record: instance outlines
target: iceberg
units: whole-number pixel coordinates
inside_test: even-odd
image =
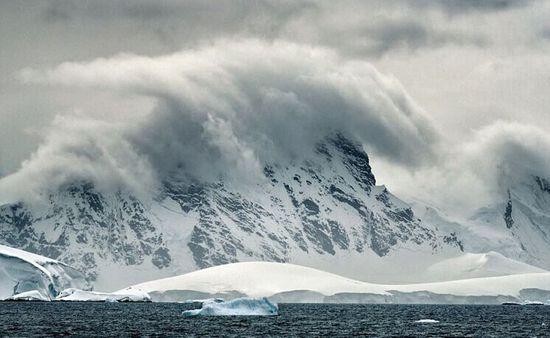
[[[189,310],[183,312],[184,317],[205,316],[271,316],[278,315],[278,306],[270,301],[266,298],[239,298],[229,301],[225,301],[221,302],[215,299],[204,302],[201,309]]]
[[[45,300],[49,300],[54,298],[64,289],[73,287],[86,290],[91,288],[83,274],[71,267],[58,261],[49,258],[6,246],[0,244],[0,299],[7,299],[30,292],[28,295]]]
[[[68,289],[64,290],[55,298],[55,301],[71,301],[94,302],[149,302],[152,300],[147,293],[136,291],[129,293],[110,293],[91,291],[81,290],[73,288]]]

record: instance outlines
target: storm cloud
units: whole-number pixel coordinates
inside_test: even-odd
[[[545,145],[550,122],[547,108],[550,104],[549,2],[532,0],[447,1],[443,0],[247,1],[104,0],[92,1],[51,0],[40,2],[8,1],[0,2],[0,70],[4,75],[0,80],[0,169],[2,201],[39,194],[42,187],[60,185],[75,179],[89,179],[106,188],[125,187],[150,196],[161,179],[181,166],[206,179],[218,179],[220,168],[230,167],[235,179],[250,178],[268,161],[290,161],[322,136],[339,128],[352,135],[368,149],[378,180],[400,194],[460,206],[477,207],[497,196],[505,172],[516,172],[515,177],[548,172]]]
[[[65,63],[49,70],[26,69],[20,74],[23,81],[50,85],[77,86],[152,98],[156,103],[151,112],[124,124],[75,118],[58,120],[43,144],[19,172],[0,181],[20,188],[40,175],[40,182],[28,188],[38,195],[45,187],[49,189],[77,179],[94,181],[100,187],[137,187],[140,181],[144,187],[153,187],[156,180],[161,180],[177,168],[185,168],[188,174],[199,179],[215,180],[221,177],[237,179],[258,176],[266,163],[283,163],[301,157],[325,137],[340,132],[363,144],[371,153],[399,165],[416,167],[430,163],[435,155],[439,136],[422,110],[408,95],[396,79],[380,74],[370,63],[345,60],[332,51],[284,42],[267,43],[256,40],[223,41],[200,48],[158,57],[123,55],[80,63]]]

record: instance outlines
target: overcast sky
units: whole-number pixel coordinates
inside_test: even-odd
[[[23,162],[43,144],[60,143],[54,134],[74,133],[78,136],[82,129],[105,132],[114,125],[129,123],[137,115],[154,111],[160,116],[173,116],[158,107],[159,96],[164,100],[180,82],[143,82],[167,71],[205,76],[188,65],[231,75],[227,83],[248,88],[251,79],[267,76],[270,88],[282,89],[291,85],[296,95],[325,98],[318,86],[327,83],[340,94],[345,89],[350,96],[357,91],[384,91],[388,100],[404,100],[403,116],[386,113],[378,116],[354,101],[333,105],[339,109],[350,109],[349,114],[337,118],[349,120],[341,128],[362,127],[356,131],[371,153],[375,173],[381,182],[406,195],[429,196],[441,185],[456,185],[460,193],[449,187],[450,194],[465,195],[464,187],[499,179],[493,177],[502,164],[518,159],[529,172],[547,172],[548,132],[550,128],[550,20],[550,2],[522,0],[308,1],[140,1],[19,1],[0,1],[0,177],[19,172]],[[341,72],[348,82],[363,76],[355,87],[339,84],[330,76],[304,86],[293,79],[305,74],[316,75],[324,66],[328,71]],[[210,90],[227,99],[199,101],[213,110],[228,102],[264,97],[252,89],[242,96],[231,96],[213,84]],[[262,157],[253,148],[242,146],[252,137],[233,128],[231,151],[250,158]],[[313,119],[304,119],[303,123],[320,124],[333,118],[331,112],[322,111]],[[232,122],[224,114],[207,123],[217,132],[228,130],[217,121]],[[264,59],[287,70],[283,74],[272,73],[261,64]],[[252,128],[263,128],[256,118],[238,117]],[[388,109],[383,97],[372,109]],[[305,108],[316,110],[316,103],[308,101]],[[128,80],[138,68],[140,79]],[[207,84],[216,80],[204,76]],[[250,67],[233,66],[239,62]],[[458,178],[456,172],[468,172]]]

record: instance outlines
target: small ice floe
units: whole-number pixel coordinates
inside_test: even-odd
[[[129,293],[109,293],[90,291],[86,291],[73,288],[69,288],[62,291],[55,299],[57,301],[79,301],[102,302],[151,302],[151,298],[147,293],[136,291]]]
[[[194,304],[198,303],[202,304],[207,303],[221,303],[226,301],[222,298],[208,298],[206,299],[198,299],[188,300],[180,302],[180,303],[185,304]]]
[[[219,299],[208,300],[207,302],[203,302],[201,309],[183,311],[183,315],[186,317],[201,316],[271,316],[278,315],[278,306],[270,301],[266,298],[240,298],[229,301],[223,301],[219,302]]]
[[[50,299],[46,296],[41,293],[37,290],[30,290],[32,291],[23,292],[12,296],[4,300],[9,301],[50,301]]]
[[[432,324],[439,323],[439,321],[438,320],[430,319],[421,319],[416,321],[415,322],[415,323],[422,324]]]
[[[544,304],[543,302],[539,301],[527,301],[526,300],[525,305],[534,306],[543,306]]]

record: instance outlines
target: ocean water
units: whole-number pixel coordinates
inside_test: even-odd
[[[180,313],[193,307],[186,304],[162,303],[38,303],[19,302],[15,303],[0,303],[0,336],[25,336],[69,335],[102,337],[111,336],[300,336],[410,336],[427,337],[431,336],[460,337],[466,336],[479,337],[550,337],[550,306],[404,305],[298,304],[279,304],[279,316],[269,317],[202,317],[184,318]],[[435,319],[440,323],[422,324],[414,322],[423,319]]]

